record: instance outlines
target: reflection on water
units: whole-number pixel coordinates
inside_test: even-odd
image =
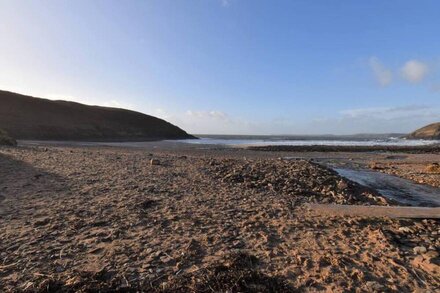
[[[431,186],[414,183],[411,181],[395,176],[378,172],[366,170],[360,170],[336,168],[334,170],[347,179],[376,190],[385,197],[392,199],[402,204],[414,206],[419,206],[440,207],[440,189]]]

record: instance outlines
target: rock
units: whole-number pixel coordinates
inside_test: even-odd
[[[337,186],[339,190],[344,190],[348,188],[348,184],[343,180],[341,180],[339,181]]]
[[[157,159],[151,159],[150,161],[150,165],[160,165],[160,161]]]
[[[408,233],[412,233],[412,230],[408,227],[399,227],[399,229],[397,229],[401,232]]]
[[[149,199],[145,200],[141,203],[141,208],[142,210],[146,210],[156,205],[156,201]]]
[[[385,169],[377,164],[379,163],[373,162],[369,164],[369,168],[375,170],[380,170]]]
[[[377,282],[373,281],[369,281],[365,283],[368,288],[369,289],[373,291],[381,291],[383,289],[383,285],[382,285]]]
[[[34,222],[34,227],[44,226],[48,224],[50,222],[50,218],[43,218],[45,219],[38,220]]]
[[[60,266],[57,266],[55,269],[56,272],[59,273],[63,272],[64,270],[64,268]]]
[[[419,255],[414,258],[411,262],[411,264],[415,267],[422,269],[427,272],[431,274],[437,275],[440,274],[440,267],[434,259],[428,259],[424,258],[424,256]]]
[[[427,251],[426,247],[422,246],[417,246],[413,248],[414,253],[417,254],[422,254],[426,252],[427,252]]]
[[[423,258],[429,260],[434,259],[438,257],[439,257],[439,253],[437,251],[431,250],[429,251],[424,254],[423,253]]]
[[[426,172],[431,173],[440,173],[440,165],[437,163],[433,163],[429,165],[425,168],[425,170]]]
[[[81,278],[77,276],[75,276],[70,278],[66,281],[65,285],[66,284],[68,286],[72,286],[72,287],[80,283],[81,282]]]

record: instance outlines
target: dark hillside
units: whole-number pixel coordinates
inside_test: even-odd
[[[0,91],[0,127],[17,139],[42,140],[62,140],[129,141],[194,138],[183,130],[161,119],[134,111],[96,106],[91,106],[73,102],[61,101],[55,101],[27,96],[5,91]]]

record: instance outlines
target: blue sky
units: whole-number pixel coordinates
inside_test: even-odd
[[[129,108],[166,119],[192,133],[253,134],[302,134],[386,132],[406,132],[430,122],[440,121],[440,1],[281,1],[235,0],[82,1],[30,1],[0,0],[0,89],[54,99],[65,99],[91,104]]]

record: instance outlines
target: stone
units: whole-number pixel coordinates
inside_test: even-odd
[[[380,170],[384,169],[383,167],[379,166],[377,162],[373,162],[369,164],[369,168],[375,170]]]
[[[348,184],[343,180],[341,180],[339,181],[337,186],[339,190],[344,190],[348,188]]]
[[[440,173],[440,165],[437,163],[433,163],[429,165],[425,168],[425,170],[428,174],[429,173]]]
[[[366,281],[366,286],[371,290],[377,291],[381,291],[383,289],[383,285],[379,284],[378,282],[372,281],[368,281],[367,283]]]
[[[64,268],[60,266],[57,266],[55,269],[56,272],[59,273],[63,272],[64,270]]]
[[[407,233],[411,233],[413,231],[408,227],[399,227],[398,231],[399,230],[401,232]]]
[[[422,254],[426,252],[427,252],[427,251],[426,247],[422,246],[417,246],[413,248],[414,253],[417,254]]]
[[[438,252],[434,250],[431,250],[429,251],[424,254],[423,253],[423,258],[429,260],[434,259],[438,257],[439,257],[439,253]]]
[[[150,161],[150,165],[160,165],[160,161],[157,159],[151,159]]]

